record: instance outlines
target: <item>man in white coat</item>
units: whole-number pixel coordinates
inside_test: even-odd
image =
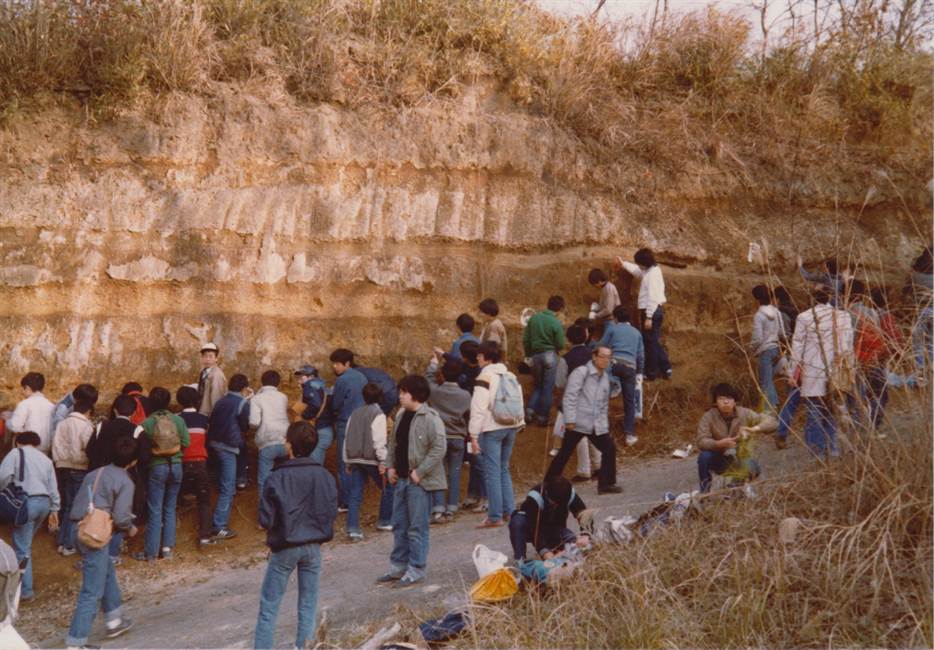
[[[820,457],[837,456],[839,452],[836,437],[837,426],[830,402],[831,392],[846,391],[852,388],[839,379],[848,375],[852,380],[852,373],[841,372],[845,368],[854,369],[852,321],[848,313],[830,306],[830,294],[825,290],[819,290],[814,295],[815,303],[812,308],[802,311],[797,318],[792,345],[791,362],[789,366],[789,380],[793,386],[799,387],[807,409],[807,419],[804,430],[806,444]],[[832,386],[831,378],[837,378],[836,384]]]

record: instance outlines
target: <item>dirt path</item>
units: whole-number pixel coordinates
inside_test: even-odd
[[[473,582],[476,575],[470,556],[475,543],[482,543],[511,555],[507,530],[476,530],[479,515],[463,514],[454,522],[431,528],[428,582],[424,586],[399,593],[373,584],[375,578],[387,568],[392,534],[371,532],[365,541],[355,544],[329,544],[324,547],[318,614],[325,609],[330,634],[343,639],[371,623],[390,620],[398,605],[442,613],[446,606],[463,599],[464,586]],[[200,571],[148,581],[135,581],[124,589],[131,595],[125,611],[135,622],[135,628],[118,642],[104,643],[104,647],[148,648],[192,648],[251,647],[265,563],[258,557],[240,558],[225,571]],[[626,514],[638,515],[660,502],[664,491],[683,492],[696,487],[696,455],[688,459],[637,460],[624,464],[619,475],[624,494],[597,496],[594,483],[576,487],[588,506],[599,508],[602,516]],[[806,451],[798,445],[778,453],[767,439],[759,447],[765,477],[777,477],[808,462]],[[278,619],[277,642],[280,647],[289,647],[294,638],[297,590],[293,576]],[[41,647],[61,647],[65,630],[63,626],[55,635],[46,634],[44,638],[30,638],[26,629],[22,630],[28,641]],[[100,620],[89,642],[100,643]],[[28,615],[43,617],[43,612],[33,612]],[[336,523],[339,530],[343,523],[342,518]]]

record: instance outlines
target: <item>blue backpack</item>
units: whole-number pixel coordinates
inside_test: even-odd
[[[399,403],[399,396],[397,384],[385,371],[377,368],[359,367],[354,367],[357,371],[364,375],[368,382],[376,384],[381,388],[383,395],[379,405],[384,414],[389,415]]]
[[[515,375],[510,372],[506,372],[500,376],[500,380],[492,404],[492,413],[494,421],[499,424],[514,426],[523,421],[524,413],[522,389]]]

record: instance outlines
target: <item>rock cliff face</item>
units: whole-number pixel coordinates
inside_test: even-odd
[[[389,119],[327,107],[299,108],[282,99],[231,93],[210,99],[172,98],[157,120],[129,114],[102,125],[88,124],[82,111],[56,111],[16,123],[0,135],[0,359],[0,384],[9,391],[28,368],[45,371],[54,394],[85,378],[113,389],[127,378],[173,386],[196,377],[198,345],[210,339],[220,344],[225,367],[256,377],[263,367],[289,368],[302,361],[325,365],[330,349],[347,345],[367,362],[399,370],[419,370],[432,344],[446,346],[454,336],[453,319],[488,295],[498,299],[512,338],[511,357],[518,357],[519,315],[523,307],[540,307],[553,292],[567,297],[571,316],[583,315],[595,294],[586,283],[586,271],[645,244],[688,267],[668,270],[670,345],[675,362],[701,375],[707,362],[690,351],[707,340],[706,352],[729,353],[721,335],[734,329],[733,313],[749,314],[748,287],[762,277],[763,267],[746,261],[750,241],[767,244],[774,270],[787,275],[798,252],[811,260],[861,249],[864,259],[908,259],[922,241],[906,212],[923,213],[929,197],[923,185],[867,169],[866,177],[828,187],[822,175],[831,161],[819,164],[796,186],[793,204],[787,181],[767,170],[726,165],[726,155],[672,174],[635,159],[625,166],[599,164],[582,143],[538,118],[494,105],[492,94],[476,91],[455,107],[417,109]]]

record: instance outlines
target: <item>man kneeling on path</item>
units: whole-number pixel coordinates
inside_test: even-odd
[[[287,459],[278,462],[264,483],[258,515],[260,525],[267,530],[267,545],[271,551],[261,590],[260,605],[254,640],[254,648],[273,648],[276,617],[292,572],[298,569],[298,624],[294,647],[301,648],[315,636],[318,589],[321,570],[321,556],[320,545],[332,539],[334,522],[337,516],[337,487],[333,477],[317,460],[309,458],[317,444],[317,434],[313,426],[303,420],[291,424],[286,434],[285,447]]]
[[[772,432],[777,428],[777,420],[769,414],[762,414],[737,405],[739,393],[735,387],[726,383],[719,383],[713,389],[712,394],[714,406],[703,415],[698,426],[697,443],[700,453],[698,457],[698,469],[701,492],[709,492],[711,487],[711,472],[719,474],[729,473],[743,474],[751,480],[757,478],[761,472],[759,465],[755,460],[747,456],[744,449],[749,433]]]
[[[592,353],[591,361],[577,368],[569,376],[563,399],[563,410],[566,430],[561,448],[547,471],[546,478],[560,476],[567,462],[581,439],[588,436],[603,455],[598,480],[598,494],[623,492],[616,484],[616,451],[613,439],[609,432],[609,420],[608,413],[610,386],[607,369],[612,358],[612,349],[599,345]]]
[[[552,476],[530,490],[526,499],[512,515],[509,524],[510,541],[513,547],[515,559],[520,563],[526,559],[527,544],[531,543],[541,558],[546,560],[563,550],[566,543],[576,543],[579,537],[566,527],[568,515],[572,514],[577,518],[582,532],[587,527],[586,516],[586,507],[567,479],[560,476]]]

